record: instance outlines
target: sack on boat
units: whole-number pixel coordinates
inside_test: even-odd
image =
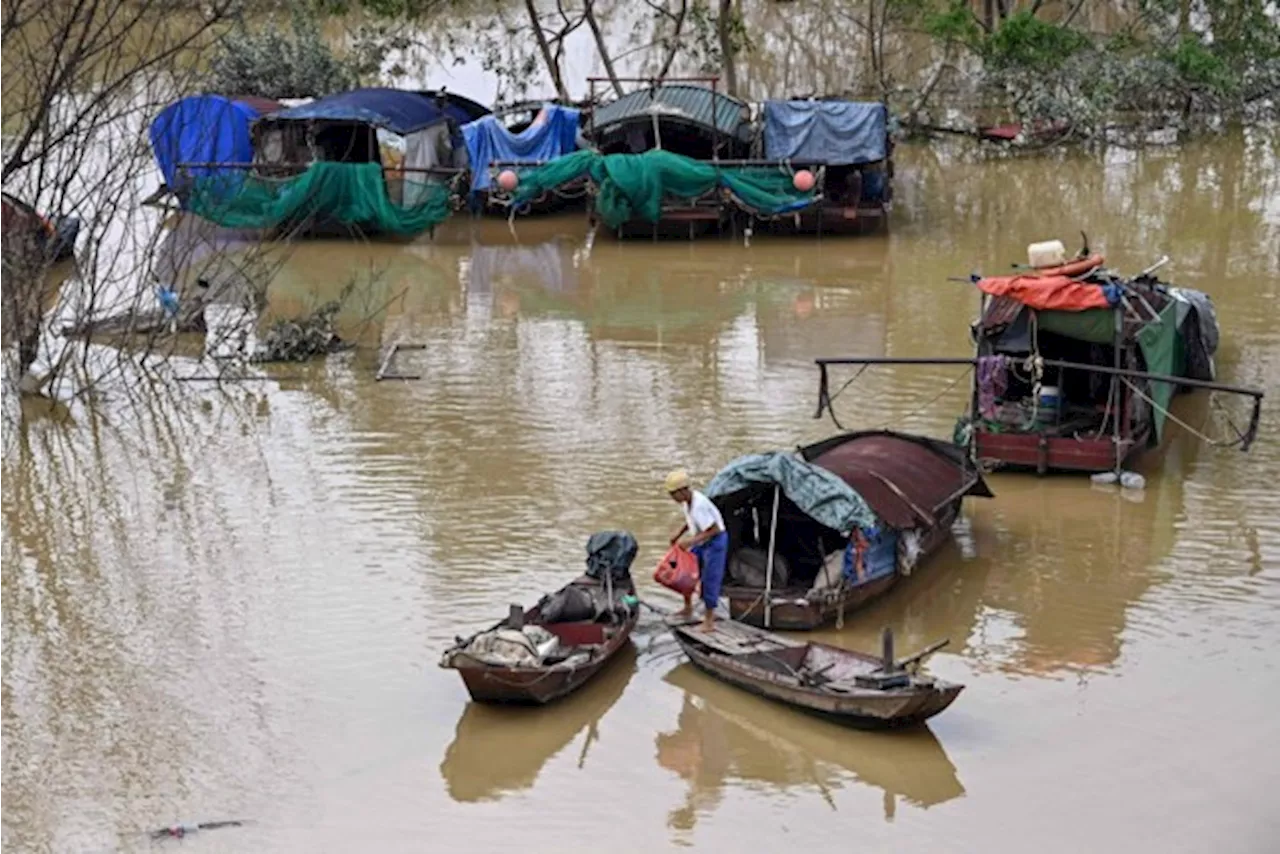
[[[843,584],[844,580],[843,570],[844,566],[846,549],[842,548],[831,553],[824,559],[823,565],[819,569],[809,593],[814,594],[838,588]]]
[[[542,623],[549,624],[569,622],[592,621],[599,615],[600,609],[590,589],[576,585],[571,585],[549,596],[540,609],[540,618]]]
[[[469,657],[490,665],[510,667],[525,666],[537,666],[559,646],[557,636],[539,626],[529,625],[521,629],[500,628],[477,635],[461,650]]]
[[[692,552],[677,545],[673,545],[660,561],[655,569],[654,580],[660,584],[682,595],[691,595],[697,587],[699,579],[698,559]]]

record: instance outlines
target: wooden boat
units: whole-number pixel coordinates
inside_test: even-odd
[[[472,699],[481,702],[539,705],[549,703],[574,691],[600,672],[627,643],[638,620],[638,603],[624,601],[624,595],[634,592],[630,584],[617,585],[612,591],[598,580],[583,576],[525,611],[514,605],[510,615],[486,631],[458,641],[442,657],[440,667],[458,670]],[[557,640],[554,652],[533,663],[508,664],[497,663],[471,651],[477,638],[505,630],[520,633],[525,626],[541,627]],[[548,607],[557,597],[571,591],[583,591],[612,604],[592,619],[560,621],[548,617]]]
[[[797,213],[762,222],[755,227],[785,234],[864,234],[887,229],[893,199],[894,147],[886,104],[875,102],[854,102],[841,99],[766,101],[761,105],[761,138],[764,159],[796,169],[809,168],[815,173],[820,201]]]
[[[1103,256],[1090,253],[1086,247],[1077,258],[1053,268],[1031,269],[1009,276],[971,277],[982,295],[979,319],[974,323],[975,356],[967,358],[854,358],[820,359],[819,413],[832,411],[827,366],[883,364],[973,365],[970,408],[957,425],[956,438],[985,469],[1005,468],[1046,472],[1122,472],[1137,456],[1162,444],[1171,401],[1176,394],[1198,388],[1252,397],[1250,423],[1230,442],[1247,451],[1257,434],[1263,390],[1216,383],[1214,358],[1220,334],[1212,301],[1206,294],[1161,282],[1154,274],[1167,258],[1129,279],[1105,268]]]
[[[584,135],[602,154],[638,154],[659,148],[702,161],[716,161],[722,168],[736,168],[748,164],[754,136],[748,104],[720,90],[718,77],[669,78],[657,83],[650,79],[623,79],[618,82],[649,84],[589,110]],[[719,234],[731,228],[735,219],[723,193],[715,190],[695,199],[666,199],[657,222],[632,221],[617,226],[618,237],[676,237],[692,239],[705,234]],[[609,85],[608,79],[588,77],[589,99],[594,103],[597,87]],[[594,201],[589,202],[589,215],[594,216]]]
[[[756,626],[784,630],[811,630],[842,618],[888,591],[922,564],[951,538],[951,528],[966,496],[992,496],[976,467],[969,464],[963,448],[935,439],[890,431],[868,431],[843,434],[799,449],[799,458],[785,463],[788,472],[775,471],[750,484],[736,474],[737,460],[709,483],[707,493],[723,512],[730,537],[729,564],[722,594],[727,600],[732,618]],[[832,569],[852,539],[848,525],[822,515],[831,511],[830,494],[842,490],[839,501],[876,520],[877,532],[860,545],[857,562]],[[782,475],[792,484],[813,479],[827,509],[806,506],[802,495],[791,493],[772,479]]]
[[[979,280],[984,295],[981,315],[975,327],[977,366],[972,387],[969,420],[975,454],[988,467],[1058,471],[1098,472],[1121,469],[1143,451],[1161,443],[1167,410],[1176,386],[1134,382],[1125,377],[1037,364],[1046,358],[1129,371],[1147,370],[1184,378],[1212,380],[1218,329],[1211,302],[1201,293],[1168,288],[1149,275],[1126,281],[1103,269],[1103,256],[1093,255],[1057,269]],[[1120,296],[1112,302],[1106,289]]]
[[[440,667],[457,670],[475,701],[522,704],[544,704],[572,692],[599,673],[627,642],[638,619],[638,604],[629,570],[639,548],[634,537],[626,531],[604,531],[593,534],[587,541],[587,573],[527,609],[512,604],[507,618],[468,638],[460,638],[441,656]]]
[[[849,726],[864,729],[891,729],[917,725],[948,708],[965,687],[912,672],[922,658],[945,645],[944,641],[901,661],[894,658],[891,632],[886,629],[884,653],[880,657],[819,643],[793,641],[757,628],[730,621],[719,621],[709,633],[692,623],[671,627],[678,643],[696,667],[717,678],[758,695]]]
[[[879,731],[860,731],[812,716],[800,721],[794,710],[780,703],[744,698],[737,687],[703,672],[691,663],[672,668],[662,679],[683,695],[675,729],[655,735],[657,763],[689,782],[684,809],[690,810],[710,792],[722,793],[735,787],[761,785],[790,794],[818,790],[835,793],[849,786],[866,786],[880,794],[887,821],[905,806],[927,809],[965,795],[957,768],[928,724],[896,731],[888,744]]]

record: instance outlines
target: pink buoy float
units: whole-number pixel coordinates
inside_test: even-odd
[[[515,190],[518,185],[519,181],[518,177],[514,171],[510,170],[503,170],[498,176],[498,184],[501,189],[508,192]]]
[[[815,178],[812,172],[805,170],[800,170],[793,175],[793,184],[796,190],[803,192],[809,192],[815,187]]]

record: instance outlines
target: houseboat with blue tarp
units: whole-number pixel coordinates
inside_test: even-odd
[[[223,175],[233,187],[252,164],[254,157],[252,125],[263,115],[280,110],[283,105],[273,100],[249,96],[225,96],[205,94],[185,97],[169,105],[156,116],[149,129],[149,140],[164,183],[148,200],[153,203],[171,194],[185,209],[194,179]]]
[[[780,226],[807,233],[873,231],[886,227],[892,206],[893,146],[887,107],[884,103],[831,100],[766,101],[763,105],[762,151],[764,159],[792,163],[821,164],[822,201],[792,218],[778,219]]]
[[[430,230],[452,212],[454,189],[466,172],[468,162],[460,128],[485,108],[456,95],[377,88],[367,88],[336,94],[265,115],[252,124],[253,167],[232,194],[200,180],[193,210],[221,225],[236,228],[285,229],[300,234],[345,236],[383,234],[411,236]]]

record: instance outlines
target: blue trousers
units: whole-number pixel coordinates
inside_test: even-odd
[[[701,598],[706,608],[710,611],[714,609],[718,603],[726,569],[727,553],[729,538],[727,532],[722,532],[691,550],[699,559],[701,587]]]

